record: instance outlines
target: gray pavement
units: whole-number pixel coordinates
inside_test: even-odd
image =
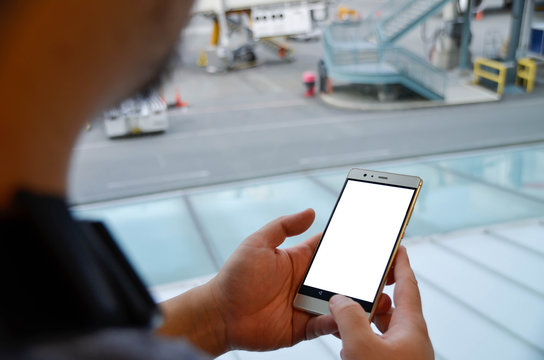
[[[318,98],[306,99],[301,81],[302,71],[314,69],[322,53],[321,42],[289,43],[295,50],[295,60],[286,64],[264,49],[258,49],[260,64],[255,68],[211,75],[195,65],[199,50],[206,47],[209,33],[207,20],[196,18],[185,33],[183,48],[183,65],[164,87],[166,98],[172,102],[176,87],[189,105],[188,109],[176,109],[170,113],[171,128],[164,134],[112,140],[106,138],[101,123],[95,123],[91,131],[83,132],[74,150],[69,178],[71,202],[78,204],[150,193],[201,186],[300,171],[360,163],[539,141],[544,139],[544,88],[538,87],[533,94],[507,95],[499,102],[493,103],[395,111],[363,111],[340,109],[327,105]],[[505,13],[484,17],[490,31],[499,26],[495,17],[504,20]],[[416,33],[406,40],[410,48],[424,48]]]
[[[91,132],[84,135],[74,152],[70,183],[70,195],[73,203],[83,203],[141,194],[241,180],[245,179],[342,165],[474,149],[537,141],[544,139],[544,102],[539,95],[507,99],[499,103],[393,112],[369,112],[343,111],[328,107],[316,99],[288,98],[262,99],[229,106],[217,106],[173,112],[171,118],[172,127],[166,134],[126,139],[105,140],[101,127],[95,126]]]

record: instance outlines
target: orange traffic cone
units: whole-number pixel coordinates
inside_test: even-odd
[[[475,16],[476,21],[478,21],[482,20],[484,15],[482,10],[479,10],[476,14],[476,18]]]
[[[182,101],[181,96],[179,92],[179,89],[176,89],[176,107],[180,108],[187,107],[188,105],[186,102]]]

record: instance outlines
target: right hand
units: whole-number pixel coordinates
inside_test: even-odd
[[[329,304],[332,315],[337,324],[343,347],[341,354],[342,360],[361,359],[434,359],[434,353],[422,312],[421,300],[415,276],[410,266],[406,250],[402,245],[397,252],[393,274],[396,285],[394,291],[394,298],[395,308],[385,315],[376,316],[375,323],[383,334],[381,336],[374,333],[370,326],[368,318],[361,306],[349,298],[339,295],[332,297]]]

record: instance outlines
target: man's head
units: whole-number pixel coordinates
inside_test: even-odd
[[[28,185],[31,172],[36,178],[36,163],[41,162],[41,170],[64,177],[71,147],[82,123],[96,112],[138,91],[152,80],[167,61],[178,39],[182,27],[188,18],[192,1],[178,0],[104,0],[83,1],[62,0],[1,0],[0,30],[0,109],[3,118],[0,123],[1,145],[0,163],[5,164],[4,174],[16,172],[19,180],[9,180]],[[1,175],[0,190],[6,181],[7,176]],[[60,154],[65,154],[61,162]]]
[[[112,101],[131,93],[153,78],[167,58],[178,37],[191,5],[191,1],[175,0],[106,0],[84,1],[58,0],[41,0],[36,1],[10,1],[6,4],[9,15],[4,18],[5,24],[0,35],[0,46],[8,51],[8,58],[0,59],[3,70],[22,71],[21,66],[35,82],[48,73],[48,82],[42,84],[43,88],[52,88],[55,84],[90,88],[105,102]],[[72,80],[82,80],[76,85],[68,85]],[[25,74],[20,74],[20,80],[25,80]]]

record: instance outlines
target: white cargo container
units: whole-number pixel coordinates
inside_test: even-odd
[[[281,36],[311,34],[314,29],[314,21],[324,21],[327,17],[327,6],[328,0],[215,0],[197,0],[192,11],[195,14],[213,14],[221,17],[230,12],[239,11],[244,11],[250,14],[251,21],[250,26],[253,36],[256,40],[264,38]],[[226,23],[222,24],[220,19],[220,24],[224,27]]]
[[[305,3],[291,5],[285,4],[256,7],[251,10],[252,29],[254,38],[257,39],[278,36],[309,34],[312,30],[312,24],[311,11]]]

